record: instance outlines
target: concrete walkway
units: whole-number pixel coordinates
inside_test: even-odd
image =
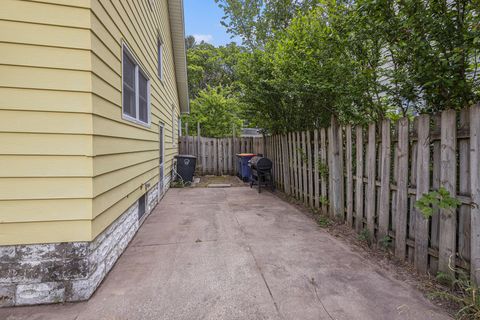
[[[450,318],[431,304],[415,289],[390,277],[387,273],[352,251],[349,247],[320,229],[311,219],[268,192],[260,194],[248,187],[222,189],[195,188],[170,190],[164,199],[148,219],[102,285],[88,302],[72,304],[8,309],[0,309],[0,319],[174,319],[249,319],[315,319],[378,320],[389,319],[441,320]]]

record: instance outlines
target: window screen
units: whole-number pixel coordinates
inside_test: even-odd
[[[140,71],[139,76],[139,120],[143,122],[148,123],[148,80]]]
[[[124,113],[130,116],[136,118],[135,88],[135,64],[131,59],[126,52],[124,52],[123,75],[123,109]]]
[[[123,51],[123,62],[122,79],[123,105],[122,107],[124,118],[131,121],[142,124],[150,124],[150,102],[149,96],[150,92],[149,88],[150,82],[144,71],[140,67],[134,57],[124,44]]]

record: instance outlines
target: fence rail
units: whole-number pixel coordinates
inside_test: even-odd
[[[182,137],[180,151],[200,155],[200,172],[212,174],[233,174],[236,170],[235,154],[242,152],[262,153],[274,161],[273,173],[276,187],[287,194],[300,200],[307,206],[318,209],[336,219],[342,220],[357,231],[370,235],[372,241],[389,243],[397,258],[411,262],[420,271],[435,274],[439,271],[450,273],[449,262],[470,273],[472,279],[480,285],[480,105],[457,112],[450,110],[436,116],[422,115],[411,121],[402,118],[394,124],[387,120],[364,127],[342,126],[332,119],[330,127],[307,131],[269,136],[259,139],[218,139]],[[444,188],[462,204],[453,213],[446,209],[433,208],[433,215],[426,219],[414,205],[425,193]]]

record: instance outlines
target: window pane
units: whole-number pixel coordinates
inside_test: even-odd
[[[133,89],[135,85],[135,64],[125,51],[124,53],[123,62],[123,83],[129,86]]]
[[[139,73],[139,120],[143,122],[148,123],[148,111],[149,113],[148,106],[148,81],[144,75],[140,72]]]
[[[123,54],[123,73],[122,77],[123,85],[123,113],[135,118],[136,117],[135,96],[135,64],[125,52]]]
[[[123,90],[123,113],[135,118],[136,117],[135,98],[135,92],[128,87],[128,86],[124,85]]]
[[[148,110],[147,101],[140,99],[139,104],[140,102],[139,109],[139,120],[145,123],[148,123]]]
[[[148,79],[144,76],[142,72],[139,72],[139,93],[140,97],[145,99],[146,100],[147,100],[148,94],[148,88],[147,90],[148,84]]]

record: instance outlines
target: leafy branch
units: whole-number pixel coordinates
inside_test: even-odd
[[[434,213],[433,209],[437,207],[443,209],[450,210],[452,213],[457,207],[461,205],[461,202],[457,199],[451,196],[450,192],[443,187],[440,187],[438,191],[433,191],[423,194],[421,198],[415,202],[415,206],[422,214],[426,220],[427,219],[430,218]]]

